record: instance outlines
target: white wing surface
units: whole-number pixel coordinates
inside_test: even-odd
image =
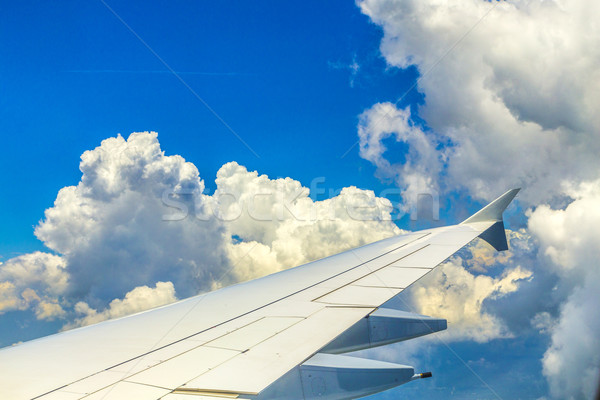
[[[195,400],[232,398],[259,399],[337,399],[356,398],[390,388],[427,375],[414,374],[413,367],[342,355],[346,352],[382,345],[445,329],[446,321],[379,307],[426,274],[479,235],[499,250],[507,248],[501,213],[517,193],[516,189],[506,193],[461,224],[401,235],[258,279],[187,299],[173,304],[134,315],[72,330],[0,350],[0,398],[15,400],[35,399],[138,400]]]

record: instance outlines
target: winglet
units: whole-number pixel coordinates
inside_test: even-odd
[[[515,188],[508,191],[493,201],[476,213],[461,223],[462,224],[477,222],[488,221],[502,221],[502,213],[507,207],[516,195],[520,190],[520,188]]]
[[[493,201],[476,213],[461,223],[462,224],[481,222],[494,222],[489,228],[482,233],[479,237],[487,242],[499,251],[508,250],[508,245],[502,217],[502,213],[507,207],[519,191],[521,189],[517,188],[508,191]]]

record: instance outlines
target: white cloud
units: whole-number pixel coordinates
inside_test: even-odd
[[[600,320],[597,316],[600,303],[600,293],[598,289],[600,282],[600,273],[596,272],[583,287],[577,287],[563,307],[558,325],[552,328],[552,344],[543,356],[543,372],[547,376],[551,391],[554,397],[564,399],[592,398],[598,386],[600,371]]]
[[[493,339],[511,337],[512,333],[507,330],[503,322],[492,313],[485,310],[485,301],[496,299],[517,291],[520,282],[531,277],[531,272],[518,266],[504,271],[501,277],[495,278],[485,275],[473,275],[462,266],[462,260],[458,257],[454,257],[451,261],[444,264],[425,277],[419,282],[418,286],[412,289],[412,299],[418,313],[447,319],[449,323],[448,330],[442,334],[445,339],[460,340],[470,339],[479,342],[485,342]]]
[[[450,188],[466,187],[472,195],[491,199],[499,190],[520,185],[526,188],[519,198],[533,203],[550,198],[560,192],[560,181],[592,179],[600,175],[596,156],[600,150],[597,134],[600,124],[597,108],[600,101],[600,29],[596,22],[600,16],[600,5],[596,3],[585,4],[577,1],[551,1],[533,0],[514,3],[468,0],[455,3],[442,0],[366,0],[359,3],[361,10],[384,29],[381,51],[389,65],[402,68],[415,64],[422,76],[418,88],[425,96],[425,104],[419,108],[419,114],[433,131],[426,134],[434,145],[448,139],[452,144],[438,155],[445,161],[444,185]],[[377,113],[382,107],[389,108],[386,132],[403,132],[416,129],[407,121],[391,116],[408,112],[387,104],[376,104],[366,113]],[[416,174],[437,181],[438,160],[425,158],[426,166],[407,163],[402,174]],[[362,156],[379,166],[382,162],[361,152]],[[361,124],[359,134],[361,141],[365,135]],[[376,141],[377,133],[369,133]]]
[[[116,299],[112,300],[107,308],[100,312],[92,308],[86,302],[79,302],[74,306],[75,311],[79,316],[75,321],[67,325],[66,328],[71,328],[88,325],[110,319],[117,318],[139,312],[171,303],[177,300],[175,293],[175,288],[171,282],[157,282],[154,288],[143,286],[137,287],[126,294],[123,299]]]
[[[35,229],[36,236],[60,256],[38,252],[11,259],[0,267],[0,311],[32,309],[40,319],[64,318],[69,326],[85,324],[122,315],[174,299],[163,286],[148,289],[159,282],[168,282],[181,298],[197,293],[298,265],[401,232],[391,220],[392,203],[370,191],[349,187],[327,200],[315,201],[309,197],[309,190],[293,178],[272,179],[233,162],[224,165],[217,173],[217,190],[213,196],[203,194],[204,186],[196,167],[179,156],[166,156],[160,147],[156,133],[132,133],[127,140],[120,136],[104,140],[100,146],[83,154],[80,166],[82,177],[78,185],[61,188],[53,207],[46,210],[45,217]],[[78,315],[75,324],[70,320]]]
[[[66,262],[62,257],[40,251],[15,257],[6,261],[0,268],[0,281],[10,280],[14,284],[19,287],[26,287],[42,289],[50,295],[60,295],[66,290],[68,283],[68,275],[65,270],[66,266]]]
[[[64,256],[71,281],[69,296],[75,300],[104,301],[119,297],[136,286],[152,285],[158,281],[172,280],[181,296],[188,296],[210,287],[214,279],[227,267],[228,259],[222,244],[225,238],[223,225],[216,218],[200,220],[192,216],[176,221],[165,220],[164,216],[176,211],[163,203],[163,193],[178,195],[178,202],[193,211],[205,207],[203,194],[204,184],[199,177],[196,167],[179,156],[166,156],[159,146],[156,133],[134,133],[126,140],[120,136],[104,140],[100,146],[83,154],[80,168],[83,174],[79,184],[61,189],[53,206],[45,211],[45,218],[35,229],[36,236],[50,248]]]
[[[176,292],[188,294],[259,276],[316,259],[401,232],[390,219],[391,204],[370,191],[349,187],[330,199],[314,202],[308,189],[292,178],[272,179],[235,163],[227,163],[217,173],[217,191],[212,197],[201,193],[204,187],[194,166],[178,156],[165,156],[153,133],[135,133],[127,141],[120,137],[107,139],[100,147],[82,156],[82,181],[76,186],[63,189],[36,230],[37,236],[60,255],[36,252],[8,260],[0,268],[0,306],[2,311],[31,309],[39,319],[64,318],[66,327],[79,326],[117,317],[174,301]],[[579,266],[596,259],[598,246],[593,235],[597,226],[598,182],[564,189],[564,196],[576,199],[563,211],[541,206],[531,213],[529,230],[509,231],[512,252],[499,254],[491,251],[486,243],[478,242],[469,247],[470,255],[461,262],[456,258],[415,287],[413,300],[419,312],[446,318],[451,322],[447,337],[453,340],[472,339],[481,342],[513,335],[503,318],[485,305],[516,292],[531,276],[531,271],[520,267],[514,256],[532,252],[530,232],[540,242],[540,257],[553,263],[556,272],[569,279],[572,288],[581,288],[587,276]],[[570,316],[585,315],[591,303],[576,304],[574,300],[563,307],[563,316],[558,319],[543,309],[535,308],[534,328],[552,332],[552,346],[546,354],[544,365],[569,365],[573,361],[568,354],[583,354],[585,347],[573,348]],[[483,275],[502,262],[512,264],[500,277]],[[573,299],[584,296],[585,288],[565,291]],[[592,319],[582,332],[588,337],[597,327]],[[173,201],[165,203],[164,192],[174,196]],[[588,361],[590,374],[596,360],[592,357]],[[547,377],[553,377],[554,369],[546,367]],[[576,387],[571,378],[563,387]],[[575,230],[586,235],[576,240]],[[186,209],[190,212],[182,218],[181,211]]]
[[[23,307],[20,305],[21,301],[15,289],[15,285],[11,282],[5,281],[0,283],[0,312],[5,312],[9,310],[14,310]]]
[[[36,307],[35,311],[37,319],[51,320],[64,317],[66,314],[66,312],[60,304],[55,300],[45,301],[47,300],[41,300]]]
[[[534,316],[531,322],[533,327],[537,329],[541,333],[547,333],[551,331],[555,328],[555,321],[551,314],[547,312],[540,312]]]
[[[498,252],[486,242],[480,239],[473,242],[469,247],[472,257],[465,261],[469,268],[480,273],[485,273],[490,266],[497,264],[506,264],[512,256],[511,252],[509,251]],[[507,237],[509,232],[507,231]]]
[[[378,103],[361,114],[358,130],[360,149],[360,156],[374,164],[380,177],[394,180],[404,191],[403,197],[416,203],[416,196],[423,194],[430,194],[437,193],[438,187],[436,179],[442,168],[443,162],[439,152],[436,148],[436,141],[411,122],[411,113],[409,108],[399,109],[389,103]],[[392,136],[396,142],[404,143],[408,148],[404,162],[391,163],[387,158],[388,149],[383,142]]]
[[[600,238],[597,233],[600,222],[600,181],[585,182],[575,187],[565,188],[565,194],[574,200],[563,210],[554,210],[546,205],[539,206],[533,211],[529,211],[528,229],[536,236],[540,244],[540,252],[552,266],[557,267],[557,271],[561,274],[578,278],[580,283],[584,280],[587,274],[597,269],[597,262],[600,258]]]
[[[597,233],[600,222],[600,180],[566,188],[565,194],[574,199],[564,210],[554,210],[547,206],[541,206],[530,213],[529,228],[540,243],[540,257],[549,268],[553,268],[562,277],[560,285],[572,288],[566,302],[562,305],[559,319],[552,327],[552,342],[543,359],[544,373],[548,378],[553,395],[557,398],[591,398],[597,387],[600,370],[600,320],[598,316],[600,277],[600,238]]]
[[[470,197],[490,199],[503,189],[522,185],[519,201],[536,208],[529,215],[528,229],[511,240],[513,256],[503,260],[489,254],[484,247],[472,247],[473,256],[465,262],[471,271],[484,272],[497,261],[514,266],[519,260],[527,261],[534,277],[510,298],[520,310],[519,317],[505,308],[502,322],[525,326],[528,319],[533,329],[551,334],[552,343],[544,358],[544,368],[553,396],[557,398],[590,398],[597,382],[600,327],[597,309],[598,299],[593,291],[600,284],[597,277],[600,243],[598,237],[600,193],[600,166],[597,159],[600,149],[600,116],[597,112],[600,94],[600,4],[565,0],[530,0],[518,2],[419,0],[366,0],[358,2],[362,12],[383,28],[381,53],[390,66],[404,68],[415,65],[422,77],[417,86],[425,100],[417,112],[429,129],[423,133],[439,153],[425,165],[414,166],[412,152],[424,152],[409,146],[406,165],[395,167],[400,185],[406,189],[410,184],[402,176],[417,175],[434,187],[439,180],[442,191],[455,191],[465,187]],[[380,103],[365,112],[359,128],[359,140],[369,139],[370,152],[361,151],[361,156],[374,164],[380,172],[390,170],[390,157],[382,147],[387,137],[397,131],[415,130],[413,114],[387,103]],[[471,287],[480,276],[471,279],[468,272],[456,266],[454,279],[469,282],[460,293],[468,298],[481,299]],[[378,119],[390,124],[380,135],[373,119],[365,117],[386,108]],[[503,309],[488,311],[499,319]],[[537,258],[527,257],[526,253],[537,253]],[[490,297],[484,289],[483,299]],[[401,113],[405,118],[392,118]]]
[[[232,263],[247,254],[243,261],[236,265],[233,272],[239,280],[244,280],[301,264],[400,233],[399,229],[391,221],[392,205],[387,199],[376,197],[373,191],[363,190],[353,187],[344,188],[337,196],[321,201],[314,201],[309,197],[310,191],[299,182],[289,178],[272,180],[233,162],[225,165],[218,171],[216,182],[218,187],[213,197],[219,201],[219,208],[224,215],[238,218],[227,218],[226,227],[230,234],[242,238],[242,242],[229,244],[228,248]]]
[[[600,221],[600,182],[595,181],[565,188],[563,194],[573,200],[563,209],[553,209],[545,205],[528,212],[529,222],[527,229],[507,232],[512,250],[502,253],[488,251],[488,245],[478,241],[467,247],[462,260],[457,257],[426,277],[410,290],[417,312],[448,318],[449,325],[445,340],[471,340],[482,342],[493,339],[532,334],[531,329],[537,334],[550,336],[550,345],[542,358],[543,372],[548,381],[552,398],[563,399],[591,398],[597,387],[600,370],[600,322],[597,311],[600,300],[597,289],[600,285],[600,238],[596,235]],[[415,344],[407,348],[419,355],[423,345]],[[495,277],[483,275],[501,273]]]
[[[60,297],[65,293],[68,283],[68,274],[65,269],[67,264],[62,257],[47,253],[35,252],[10,259],[0,266],[0,314],[9,311],[33,308],[38,319],[50,320],[64,316],[65,312],[59,304]]]

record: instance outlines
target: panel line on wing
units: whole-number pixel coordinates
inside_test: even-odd
[[[374,285],[358,284],[351,285],[353,286],[369,288],[370,286],[370,288],[393,289],[405,289],[405,287],[391,284],[380,283],[379,285]]]
[[[398,250],[411,245],[431,234],[429,232],[421,234],[407,235],[415,237],[390,250],[373,257],[369,257],[367,260],[328,277],[282,297],[229,319],[221,322],[209,328],[197,332],[154,349],[150,350],[145,353],[109,367],[105,370],[113,370],[131,363],[135,363],[147,356],[159,353],[166,350],[172,346],[182,344],[187,340],[195,340],[208,331],[218,328],[231,322],[248,316],[253,313],[266,308],[288,298],[292,297],[300,293],[309,289],[314,288],[343,274],[389,255]],[[142,366],[142,370],[133,371],[129,370],[125,375],[120,382],[126,382],[131,377],[141,373],[184,354],[197,349],[203,345],[199,344],[191,349],[166,359],[155,362],[151,365]],[[373,309],[370,305],[356,304],[351,307],[345,306],[342,304],[326,304],[329,306],[339,306],[339,308]],[[70,385],[64,385],[60,388],[54,389],[51,393],[66,388]],[[77,381],[83,381],[99,373],[87,376]],[[361,258],[353,251],[355,257],[361,262]],[[251,320],[247,325],[252,324]],[[106,388],[100,390],[105,390]]]
[[[329,303],[329,301],[323,301],[323,298],[330,297],[335,293],[340,291],[346,287],[351,286],[368,276],[370,276],[385,268],[394,264],[405,258],[413,255],[426,248],[430,246],[429,244],[425,244],[425,245],[411,252],[380,267],[372,269],[370,269],[366,263],[362,264],[366,267],[367,271],[364,275],[349,282],[324,294],[313,299],[313,301],[318,302],[322,302]],[[391,287],[386,284],[386,282],[381,281],[382,285],[380,287],[392,289],[398,289],[395,287]],[[347,272],[351,270],[345,271]]]
[[[245,326],[204,344],[204,346],[209,347],[221,348],[233,350],[244,351],[249,349],[302,321],[305,318],[293,317],[264,317]]]
[[[314,315],[294,325],[289,329],[259,344],[245,353],[237,355],[221,365],[201,374],[175,390],[192,389],[208,392],[224,392],[256,395],[267,386],[313,354],[329,342],[343,330],[347,329],[373,311],[374,307],[340,307],[332,308],[326,307]]]
[[[86,400],[116,400],[125,399],[148,400],[153,400],[162,397],[172,391],[166,388],[160,387],[153,385],[148,385],[124,381],[120,381],[108,387],[82,398]]]
[[[164,387],[173,390],[199,374],[206,372],[241,354],[239,351],[228,349],[219,349],[205,346],[201,346],[191,351],[148,369],[140,372],[127,378],[124,382],[129,382]]]
[[[91,327],[72,331],[32,343],[25,353],[32,360],[48,346],[48,351],[40,364],[16,363],[23,355],[6,350],[3,360],[4,367],[2,375],[11,377],[10,381],[5,379],[1,392],[25,385],[30,395],[17,397],[9,395],[4,397],[29,399],[51,387],[57,387],[47,399],[61,392],[71,395],[75,385],[61,385],[67,382],[78,382],[85,392],[107,384],[89,398],[156,400],[181,387],[202,390],[206,396],[212,389],[230,394],[259,392],[316,352],[340,334],[444,261],[479,233],[484,223],[473,228],[469,223],[458,227],[435,228],[426,233],[416,233],[390,238],[294,269],[251,283],[245,283],[158,309]],[[21,377],[28,377],[30,385]]]
[[[352,267],[346,270],[301,289],[273,301],[255,309],[251,310],[211,327],[187,336],[155,349],[153,349],[145,353],[115,365],[109,368],[114,368],[158,351],[170,346],[192,338],[210,330],[246,316],[252,313],[265,308],[304,291],[322,284],[327,281],[337,277],[349,271],[360,267],[368,263],[385,256],[393,252],[409,245],[432,234],[429,232],[425,232],[421,234],[416,233],[407,235],[412,235],[417,236],[413,239],[404,243],[397,247]]]

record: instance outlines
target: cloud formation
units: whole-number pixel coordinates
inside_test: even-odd
[[[223,165],[217,174],[217,189],[212,198],[217,200],[220,212],[227,217],[225,225],[228,232],[242,240],[238,242],[232,242],[228,247],[231,260],[237,260],[247,253],[247,257],[232,270],[239,280],[244,280],[301,264],[397,234],[401,232],[391,220],[392,205],[389,200],[375,196],[374,192],[353,187],[343,188],[337,196],[321,201],[311,200],[309,189],[301,186],[299,182],[290,178],[272,180],[265,175],[260,175],[255,171],[250,171],[234,162]]]
[[[361,11],[384,30],[380,50],[389,66],[400,68],[416,67],[421,76],[416,89],[424,95],[424,103],[415,109],[402,108],[390,103],[377,103],[362,114],[358,129],[362,157],[375,165],[380,176],[394,179],[405,191],[438,189],[444,192],[466,193],[469,197],[490,200],[502,189],[523,186],[518,201],[529,207],[527,228],[511,233],[511,252],[503,256],[492,256],[482,247],[471,247],[471,255],[460,264],[452,263],[444,267],[454,278],[447,282],[442,271],[415,293],[417,303],[431,300],[431,312],[444,305],[446,300],[437,295],[473,300],[475,304],[494,304],[488,308],[467,307],[458,319],[468,327],[469,315],[474,315],[473,321],[484,321],[491,316],[491,325],[499,328],[480,334],[480,338],[500,337],[514,327],[529,327],[550,336],[551,343],[543,358],[543,370],[554,398],[591,398],[598,384],[600,320],[593,310],[599,303],[594,287],[598,288],[600,243],[597,237],[600,183],[600,167],[598,163],[600,119],[597,109],[600,102],[600,5],[558,0],[552,1],[493,2],[469,0],[456,3],[437,0],[363,0],[358,3]],[[506,265],[505,274],[513,273],[519,265],[526,265],[533,276],[505,296],[513,303],[509,306],[500,299],[494,303],[494,284],[505,278],[485,276],[496,262]],[[462,337],[478,340],[466,330]],[[392,145],[389,138],[395,138],[400,145]],[[443,311],[451,316],[456,307]],[[519,307],[519,316],[509,310]],[[398,88],[399,96],[407,88]]]
[[[106,320],[117,318],[143,311],[171,303],[176,301],[174,285],[170,282],[157,282],[155,287],[151,288],[147,286],[139,286],[124,295],[124,299],[115,299],[111,301],[108,307],[100,312],[92,308],[86,302],[79,302],[75,304],[74,310],[78,317],[72,322],[68,323],[65,327],[66,329],[93,324]]]
[[[547,206],[541,206],[530,213],[529,228],[538,239],[540,244],[539,253],[547,266],[554,269],[562,278],[560,284],[571,288],[566,302],[562,305],[559,318],[552,330],[552,342],[543,359],[543,370],[548,379],[552,393],[557,398],[591,398],[597,387],[600,364],[600,321],[597,310],[600,303],[600,296],[598,290],[600,286],[600,238],[597,232],[600,225],[600,181],[585,183],[566,189],[566,194],[574,200],[563,210],[554,210]]]
[[[600,12],[600,5],[569,1],[488,2],[477,0],[467,0],[456,4],[438,0],[365,0],[358,3],[362,11],[384,30],[380,51],[390,66],[404,68],[415,65],[421,74],[417,89],[425,95],[425,102],[417,111],[431,129],[424,138],[410,120],[410,111],[387,103],[376,104],[364,113],[359,130],[359,139],[374,151],[361,151],[361,155],[382,170],[386,169],[381,147],[373,143],[392,135],[409,145],[407,160],[397,172],[400,184],[408,188],[414,180],[435,184],[439,181],[440,164],[444,165],[444,186],[452,190],[463,187],[475,196],[489,200],[497,194],[498,189],[519,186],[527,187],[519,198],[534,203],[547,200],[560,193],[560,181],[596,179],[600,174],[596,156],[600,150],[597,134],[600,128],[600,117],[596,111],[600,98],[600,38],[600,29],[596,22]],[[416,146],[410,135],[420,138],[428,146]],[[441,150],[433,154],[429,148]]]
[[[212,280],[217,279],[227,265],[227,256],[222,245],[226,231],[216,218],[201,221],[189,217],[178,221],[165,221],[163,216],[172,210],[163,203],[163,193],[183,193],[178,200],[192,209],[205,207],[202,193],[204,186],[196,167],[179,156],[166,156],[160,147],[156,133],[134,133],[126,140],[120,136],[104,140],[100,146],[82,154],[80,166],[82,177],[78,185],[66,187],[60,190],[53,207],[46,210],[45,217],[35,229],[35,234],[48,247],[64,257],[72,283],[68,288],[70,297],[80,300],[109,299],[121,297],[136,286],[153,285],[159,281],[172,281],[182,296],[188,296],[210,287]]]
[[[390,103],[378,103],[362,113],[359,122],[358,131],[360,150],[360,156],[374,164],[380,177],[392,179],[404,190],[403,197],[416,204],[417,196],[421,194],[433,194],[439,191],[437,180],[433,178],[437,177],[442,170],[443,160],[438,150],[436,141],[411,121],[411,112],[409,108],[399,109]],[[395,163],[390,162],[386,157],[387,148],[383,141],[393,137],[396,142],[402,142],[407,148],[404,159]]]
[[[497,299],[518,290],[520,282],[531,277],[532,272],[518,266],[504,271],[500,277],[495,278],[485,275],[474,275],[464,268],[460,257],[455,257],[450,261],[444,264],[425,277],[411,292],[418,313],[431,316],[448,319],[449,323],[448,330],[441,335],[447,340],[473,340],[481,343],[494,339],[512,337],[511,333],[500,319],[485,309],[485,302]]]
[[[66,262],[62,257],[47,253],[35,252],[16,257],[8,260],[0,266],[0,314],[10,311],[33,309],[38,319],[50,320],[64,316],[65,312],[59,303],[68,286],[69,276],[66,270]]]
[[[196,167],[179,156],[164,155],[155,132],[132,133],[127,139],[120,136],[106,139],[98,147],[82,154],[80,166],[82,177],[78,184],[60,189],[53,207],[46,210],[44,218],[35,229],[36,236],[56,254],[36,252],[11,259],[0,266],[0,312],[32,309],[39,319],[65,318],[67,327],[79,326],[140,311],[208,290],[253,278],[298,265],[401,232],[391,220],[392,204],[386,199],[375,196],[374,192],[351,187],[342,189],[338,195],[324,201],[314,201],[310,196],[310,190],[291,178],[271,179],[234,162],[223,165],[217,173],[215,194],[204,194],[204,185]]]

